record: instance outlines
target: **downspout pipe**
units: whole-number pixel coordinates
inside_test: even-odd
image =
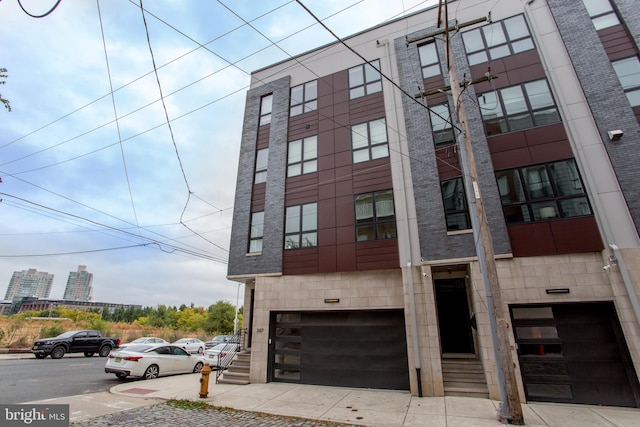
[[[414,288],[412,264],[410,260],[407,264],[409,287],[409,294],[410,312],[412,320],[411,323],[411,329],[414,353],[416,375],[417,377],[418,393],[418,397],[422,397],[421,371],[421,367],[419,345],[417,331],[416,318],[417,320],[415,305],[415,297]]]

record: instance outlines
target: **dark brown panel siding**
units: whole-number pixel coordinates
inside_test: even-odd
[[[637,51],[634,42],[625,29],[621,24],[598,31],[598,34],[605,50],[610,60],[614,61],[632,56],[637,55]]]
[[[490,81],[476,84],[474,86],[476,93],[482,93],[494,90],[496,88],[507,87],[529,81],[546,78],[546,75],[538,54],[536,50],[532,50],[491,61],[490,73],[498,77]],[[476,78],[484,76],[489,70],[487,62],[470,67],[471,78]]]

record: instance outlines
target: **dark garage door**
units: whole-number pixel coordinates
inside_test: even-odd
[[[542,401],[637,407],[640,401],[638,382],[613,303],[595,303],[513,306],[511,310],[519,357],[527,399],[531,401]]]
[[[408,366],[404,314],[402,310],[376,310],[372,311],[275,312],[271,314],[269,361],[269,381],[277,381],[336,386],[409,390]]]

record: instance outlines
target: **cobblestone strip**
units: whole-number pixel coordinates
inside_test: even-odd
[[[184,409],[180,406],[182,401],[170,401],[170,402],[144,407],[70,423],[70,427],[100,427],[111,426],[134,427],[172,427],[184,425],[239,427],[358,427],[358,425],[329,422],[268,414],[260,412],[243,411],[230,408],[210,406]]]

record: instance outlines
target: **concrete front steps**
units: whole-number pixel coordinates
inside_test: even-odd
[[[226,384],[230,384],[245,385],[250,383],[249,379],[251,354],[250,351],[242,351],[236,355],[234,359],[222,375],[218,378],[217,383]]]
[[[449,358],[441,360],[445,396],[454,396],[484,398],[489,398],[489,392],[486,381],[484,370],[480,360],[464,358]]]

